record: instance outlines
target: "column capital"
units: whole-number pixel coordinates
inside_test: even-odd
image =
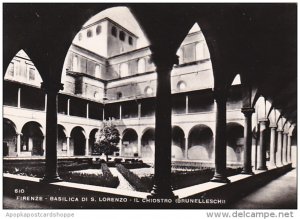
[[[64,84],[60,83],[54,83],[50,85],[49,83],[42,82],[41,85],[41,89],[47,94],[51,93],[54,94],[52,93],[56,94],[61,90],[63,90],[64,86]]]
[[[262,118],[257,121],[260,123],[266,122],[270,121],[266,118]]]
[[[21,132],[16,132],[17,135],[21,135],[22,137],[23,133]]]
[[[242,109],[241,107],[241,112],[246,116],[251,116],[255,111],[255,109],[251,107],[243,107]]]
[[[281,132],[282,134],[283,130],[282,128],[279,128],[278,127],[277,132]]]
[[[155,63],[157,70],[158,71],[172,70],[174,64],[178,64],[178,56],[174,53],[167,51],[168,50],[159,49],[155,47],[152,46],[150,47],[152,52],[151,56],[151,60]]]
[[[278,128],[277,127],[277,125],[273,123],[270,123],[269,128],[274,129]]]

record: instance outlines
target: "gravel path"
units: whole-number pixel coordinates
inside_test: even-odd
[[[118,177],[120,182],[119,187],[118,185],[117,189],[128,190],[135,191],[135,190],[123,176],[115,167],[111,167],[109,168],[111,172],[113,175]]]

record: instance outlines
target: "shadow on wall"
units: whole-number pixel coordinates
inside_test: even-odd
[[[191,130],[189,134],[188,143],[188,159],[201,160],[207,161],[212,159],[213,149],[213,133],[211,129],[208,126],[204,125],[195,125]]]
[[[228,123],[227,126],[226,130],[227,138],[227,157],[227,161],[234,162],[242,162],[244,149],[243,150],[244,138],[244,127],[241,125],[237,123]]]

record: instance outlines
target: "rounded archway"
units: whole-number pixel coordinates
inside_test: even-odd
[[[244,139],[244,127],[241,125],[237,123],[233,122],[229,123],[228,123],[226,128],[227,142],[227,146],[226,150],[227,156],[227,161],[236,162],[242,162],[244,147],[243,149]]]
[[[85,146],[86,142],[84,129],[81,127],[77,126],[72,129],[70,137],[70,154],[74,154],[74,156],[78,156],[85,155]]]
[[[185,157],[184,153],[185,151],[185,140],[184,131],[178,126],[173,126],[172,129],[172,158],[177,159],[184,159]]]
[[[89,153],[92,155],[98,155],[98,153],[96,153],[95,148],[95,146],[96,136],[99,130],[99,129],[96,128],[92,130],[91,131],[89,135]]]
[[[42,132],[42,127],[39,123],[31,121],[32,122],[28,122],[23,126],[22,131],[21,147],[21,151],[22,155],[27,156],[40,156],[44,154],[43,144],[44,136]]]
[[[155,129],[153,128],[147,128],[143,133],[141,140],[142,150],[142,157],[145,158],[154,158],[155,148]]]
[[[16,126],[11,120],[4,118],[3,119],[3,156],[16,156],[17,154],[17,149]]]
[[[138,156],[138,137],[137,132],[133,129],[129,128],[125,130],[124,129],[122,141],[122,145],[121,152],[122,156],[130,157],[134,157]]]
[[[56,136],[58,136],[57,143],[57,155],[60,156],[67,156],[67,140],[65,132],[65,127],[59,124],[58,123],[58,127],[57,131],[58,135]]]
[[[188,141],[188,159],[203,160],[209,160],[212,158],[213,148],[213,132],[208,126],[200,124],[202,125],[197,125],[192,128],[189,134]]]

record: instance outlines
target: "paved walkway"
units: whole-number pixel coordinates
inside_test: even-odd
[[[109,168],[113,176],[117,176],[119,179],[120,183],[118,187],[117,188],[117,189],[128,190],[135,191],[135,190],[131,185],[115,167],[111,167]]]
[[[297,172],[295,168],[293,170],[278,178],[272,181],[263,187],[253,192],[247,196],[233,204],[228,208],[235,209],[292,209],[297,208],[297,180],[296,176]]]

